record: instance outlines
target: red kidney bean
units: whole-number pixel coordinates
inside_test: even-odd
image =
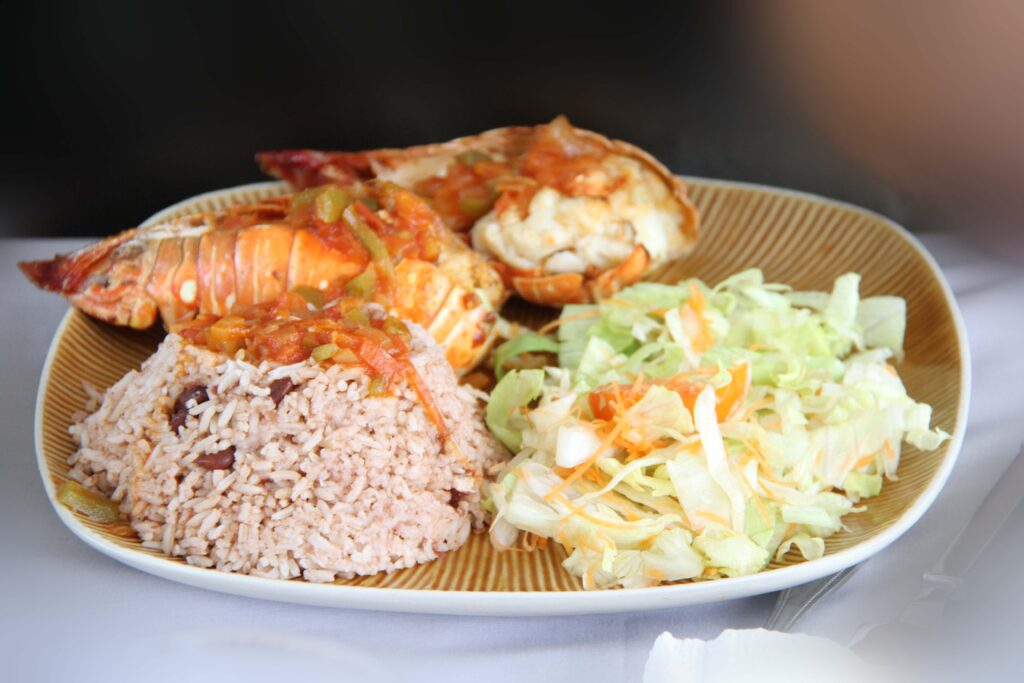
[[[195,459],[194,463],[199,466],[209,470],[224,470],[232,468],[234,463],[235,447],[230,445],[228,448],[214,453],[205,453],[199,456]]]
[[[206,386],[197,383],[185,387],[175,400],[172,410],[168,418],[171,429],[176,432],[180,432],[180,429],[185,425],[188,415],[189,408],[187,404],[194,399],[197,405],[206,402],[209,398]]]
[[[290,378],[285,377],[272,381],[269,387],[271,399],[275,402],[275,406],[279,406],[284,397],[296,387]]]

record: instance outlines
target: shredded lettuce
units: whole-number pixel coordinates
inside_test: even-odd
[[[906,302],[892,296],[860,297],[860,276],[848,273],[837,278],[829,292],[801,291],[766,281],[759,270],[746,270],[711,287],[695,279],[673,284],[639,283],[600,303],[564,307],[556,336],[523,335],[500,347],[496,363],[502,370],[514,356],[532,352],[557,353],[559,367],[505,372],[492,393],[487,412],[488,427],[516,455],[489,492],[496,513],[491,536],[499,547],[511,546],[520,531],[555,540],[569,551],[564,564],[588,588],[631,587],[753,573],[795,548],[809,560],[824,554],[824,538],[843,529],[843,517],[863,510],[897,472],[900,457],[925,457],[948,437],[931,426],[931,407],[912,400],[892,363],[901,360],[906,321]]]
[[[522,428],[525,422],[525,417],[520,410],[541,395],[544,383],[544,370],[526,370],[520,371],[512,370],[502,379],[491,393],[486,412],[486,422],[491,432],[508,448],[513,451],[518,451],[522,441]]]
[[[493,355],[496,379],[500,380],[506,373],[505,367],[509,361],[517,356],[529,353],[557,353],[559,349],[559,344],[551,338],[536,334],[526,333],[517,336],[502,344],[496,348]]]
[[[694,541],[694,547],[705,556],[707,565],[725,576],[736,576],[754,573],[764,568],[770,559],[769,553],[746,535],[729,529],[725,529],[717,525],[706,528]]]

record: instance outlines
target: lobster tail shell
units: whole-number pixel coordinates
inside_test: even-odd
[[[328,183],[382,178],[410,188],[418,181],[436,174],[456,156],[465,152],[475,151],[506,158],[518,157],[525,152],[541,130],[552,124],[543,124],[536,126],[513,126],[494,129],[475,135],[460,137],[450,141],[404,148],[386,148],[353,152],[329,152],[303,149],[260,152],[255,157],[263,172],[287,182],[298,190]],[[696,210],[688,198],[685,183],[649,153],[627,142],[610,138],[592,131],[571,126],[564,117],[559,117],[554,124],[568,126],[575,136],[614,154],[636,160],[666,183],[684,215],[679,228],[688,243],[696,242],[699,231],[699,218]]]
[[[108,323],[142,329],[155,323],[159,314],[167,326],[205,314],[222,317],[238,309],[269,303],[298,288],[335,291],[366,268],[367,255],[361,246],[354,250],[341,242],[331,242],[314,226],[289,223],[292,197],[282,197],[257,204],[234,207],[222,211],[189,215],[169,222],[124,232],[70,254],[18,264],[22,271],[39,288],[60,293],[81,310]],[[481,360],[496,336],[495,311],[507,296],[500,277],[481,256],[442,226],[440,219],[416,196],[401,190],[415,205],[410,209],[432,215],[439,230],[439,252],[426,261],[414,256],[401,257],[396,268],[401,273],[388,294],[395,315],[422,324],[444,348],[456,371],[465,372]],[[384,184],[368,183],[360,192],[383,192]]]
[[[261,152],[256,155],[256,160],[262,170],[269,175],[284,180],[298,190],[334,182],[343,183],[380,177],[408,188],[417,181],[434,174],[455,156],[471,150],[507,157],[519,156],[527,149],[538,127],[519,126],[495,129],[476,135],[462,137],[446,142],[404,148],[387,148],[354,152],[337,152],[300,149]]]
[[[685,183],[651,155],[634,145],[572,126],[563,115],[547,125],[506,127],[437,144],[356,152],[286,150],[256,155],[262,170],[301,189],[331,182],[350,182],[353,179],[378,178],[424,194],[455,231],[471,231],[473,247],[488,255],[506,278],[506,284],[525,299],[545,306],[588,301],[656,272],[662,265],[689,252],[699,238],[699,215],[688,197]],[[599,263],[585,258],[566,273],[564,265],[549,269],[545,261],[551,254],[538,247],[537,254],[523,254],[522,247],[509,247],[530,212],[531,200],[541,189],[555,189],[559,197],[602,197],[601,190],[565,189],[576,181],[586,183],[586,173],[571,165],[546,175],[545,169],[557,169],[557,162],[547,167],[543,151],[553,145],[563,149],[567,158],[614,159],[613,164],[631,169],[616,179],[643,178],[633,182],[646,184],[639,192],[659,218],[644,218],[645,242],[634,229],[627,245],[635,255],[637,248],[648,250],[639,271],[635,257],[629,263]],[[595,220],[592,212],[578,224],[551,228],[552,232],[564,230],[560,236],[552,236],[547,244],[568,243],[564,235],[593,234]],[[489,164],[469,185],[460,185],[467,177],[455,161],[470,166],[466,155],[482,154]],[[606,221],[599,224],[612,232],[625,222],[632,227],[622,208],[611,208]],[[494,203],[488,211],[486,201],[475,197],[471,191],[480,191],[472,182],[483,182]],[[628,206],[636,193],[624,188],[615,201],[605,206]],[[463,207],[463,193],[469,206],[484,201],[484,215]],[[432,194],[452,176],[454,179],[444,196]],[[503,222],[510,214],[518,214],[506,223]]]
[[[19,262],[18,267],[31,282],[43,290],[64,293],[77,292],[94,272],[98,265],[118,247],[131,237],[132,231],[128,231],[68,254],[61,254],[49,259]]]
[[[59,273],[61,261],[66,258],[59,255],[52,259],[18,262],[18,268],[36,287],[48,291],[63,291],[61,284],[63,278]]]
[[[58,255],[51,259],[18,263],[19,268],[32,283],[44,290],[57,292],[68,298],[70,302],[93,316],[116,325],[126,325],[140,329],[152,326],[157,314],[156,304],[142,291],[153,264],[153,255],[133,241],[139,231],[129,230],[67,255]]]

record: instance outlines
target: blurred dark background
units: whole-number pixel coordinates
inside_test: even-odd
[[[792,105],[772,73],[758,28],[771,25],[771,17],[752,16],[747,2],[529,3],[323,2],[176,3],[80,2],[21,3],[7,9],[7,39],[0,44],[4,98],[0,153],[0,229],[3,235],[100,235],[136,224],[158,209],[196,193],[263,179],[252,159],[257,150],[290,147],[357,149],[438,141],[503,125],[539,123],[565,112],[575,124],[644,146],[678,173],[759,182],[809,191],[868,206],[918,229],[937,229],[943,217],[909,191],[884,181],[846,154]]]
[[[0,224],[5,235],[101,235],[133,225],[164,206],[199,192],[263,179],[251,158],[257,150],[285,147],[357,149],[438,141],[503,125],[540,123],[565,112],[576,124],[634,142],[655,154],[676,172],[786,185],[868,205],[891,214],[903,208],[899,198],[789,118],[762,89],[739,39],[736,8],[717,3],[648,2],[602,8],[588,2],[526,4],[519,2],[444,4],[421,2],[321,3],[21,3],[8,11],[8,39],[2,43],[5,99],[0,187]]]

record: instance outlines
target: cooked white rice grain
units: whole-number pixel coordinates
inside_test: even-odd
[[[71,477],[118,500],[145,545],[183,558],[191,565],[277,578],[302,577],[319,582],[406,568],[462,546],[472,528],[484,524],[478,485],[487,470],[507,455],[486,430],[478,400],[458,383],[440,348],[420,327],[412,325],[411,357],[458,446],[443,443],[412,389],[403,380],[388,397],[366,397],[368,376],[362,369],[304,363],[281,367],[263,362],[258,368],[187,343],[171,333],[139,371],[130,372],[104,394],[97,410],[70,427],[80,447],[70,458]],[[195,384],[206,386],[209,400],[190,407],[185,426],[176,434],[168,422],[175,401],[185,388]],[[206,469],[195,462],[198,457],[234,447],[234,461],[229,469]],[[269,395],[270,382],[288,376],[296,386],[276,407]]]

